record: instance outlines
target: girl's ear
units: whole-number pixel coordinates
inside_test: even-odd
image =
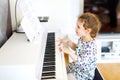
[[[88,28],[86,29],[88,33],[91,33],[92,29],[91,31],[91,28]]]

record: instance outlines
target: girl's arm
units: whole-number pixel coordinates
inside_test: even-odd
[[[69,40],[68,39],[68,43],[67,41],[68,45],[72,48],[71,49],[75,50],[76,49],[76,45],[73,41]]]
[[[76,62],[78,57],[80,56],[78,56],[72,52],[69,52],[68,55],[72,58],[73,62]]]

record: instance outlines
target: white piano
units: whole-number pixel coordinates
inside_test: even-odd
[[[47,47],[46,45],[47,41],[47,37],[46,35],[42,35],[42,39],[40,39],[40,42],[36,44],[37,43],[32,43],[28,41],[26,35],[23,33],[18,33],[14,32],[13,34],[7,42],[1,47],[0,52],[0,80],[67,80],[67,76],[65,64],[64,59],[64,55],[59,53],[56,47],[56,33],[55,36],[55,41],[54,39],[55,48],[53,52],[55,52],[56,53],[51,53],[50,51],[47,52],[45,51]],[[51,56],[53,54],[55,54],[55,59],[52,59],[52,60],[48,58],[48,59],[44,57],[45,53],[47,53],[50,52]],[[48,61],[48,62],[44,62],[44,61]],[[49,57],[49,56],[50,55],[46,56]],[[52,62],[49,62],[50,60]],[[49,42],[49,39],[48,40]],[[56,61],[53,61],[54,60]]]

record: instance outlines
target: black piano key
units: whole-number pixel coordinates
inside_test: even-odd
[[[42,76],[55,76],[55,72],[45,72],[47,73],[43,73]]]
[[[48,53],[56,54],[54,53],[55,51],[55,49],[51,48],[52,49],[46,49],[45,54]],[[52,52],[51,53],[51,51],[52,51]]]
[[[46,49],[53,49],[55,47],[53,45],[50,45],[46,46]]]
[[[55,66],[51,66],[45,67],[43,65],[43,72],[46,71],[55,71]]]
[[[55,58],[53,58],[45,57],[44,60],[44,62],[55,61]]]
[[[54,32],[49,33],[51,34],[47,34],[50,36],[54,36]]]
[[[48,44],[47,48],[49,46],[53,46],[54,48],[54,43],[49,42],[46,44]]]
[[[45,54],[45,57],[55,57],[55,55],[53,54]]]
[[[54,51],[50,51],[52,52],[46,52],[45,56],[50,55],[55,57],[54,53],[53,55]]]
[[[48,48],[44,50],[48,51],[51,50],[55,50],[53,47],[49,48],[50,47],[45,47]]]
[[[40,80],[52,79],[55,79],[55,77],[48,76],[50,77],[44,77]]]

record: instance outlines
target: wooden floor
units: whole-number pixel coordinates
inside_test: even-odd
[[[99,63],[101,64],[97,64],[98,69],[104,79],[105,80],[120,80],[120,63]]]

